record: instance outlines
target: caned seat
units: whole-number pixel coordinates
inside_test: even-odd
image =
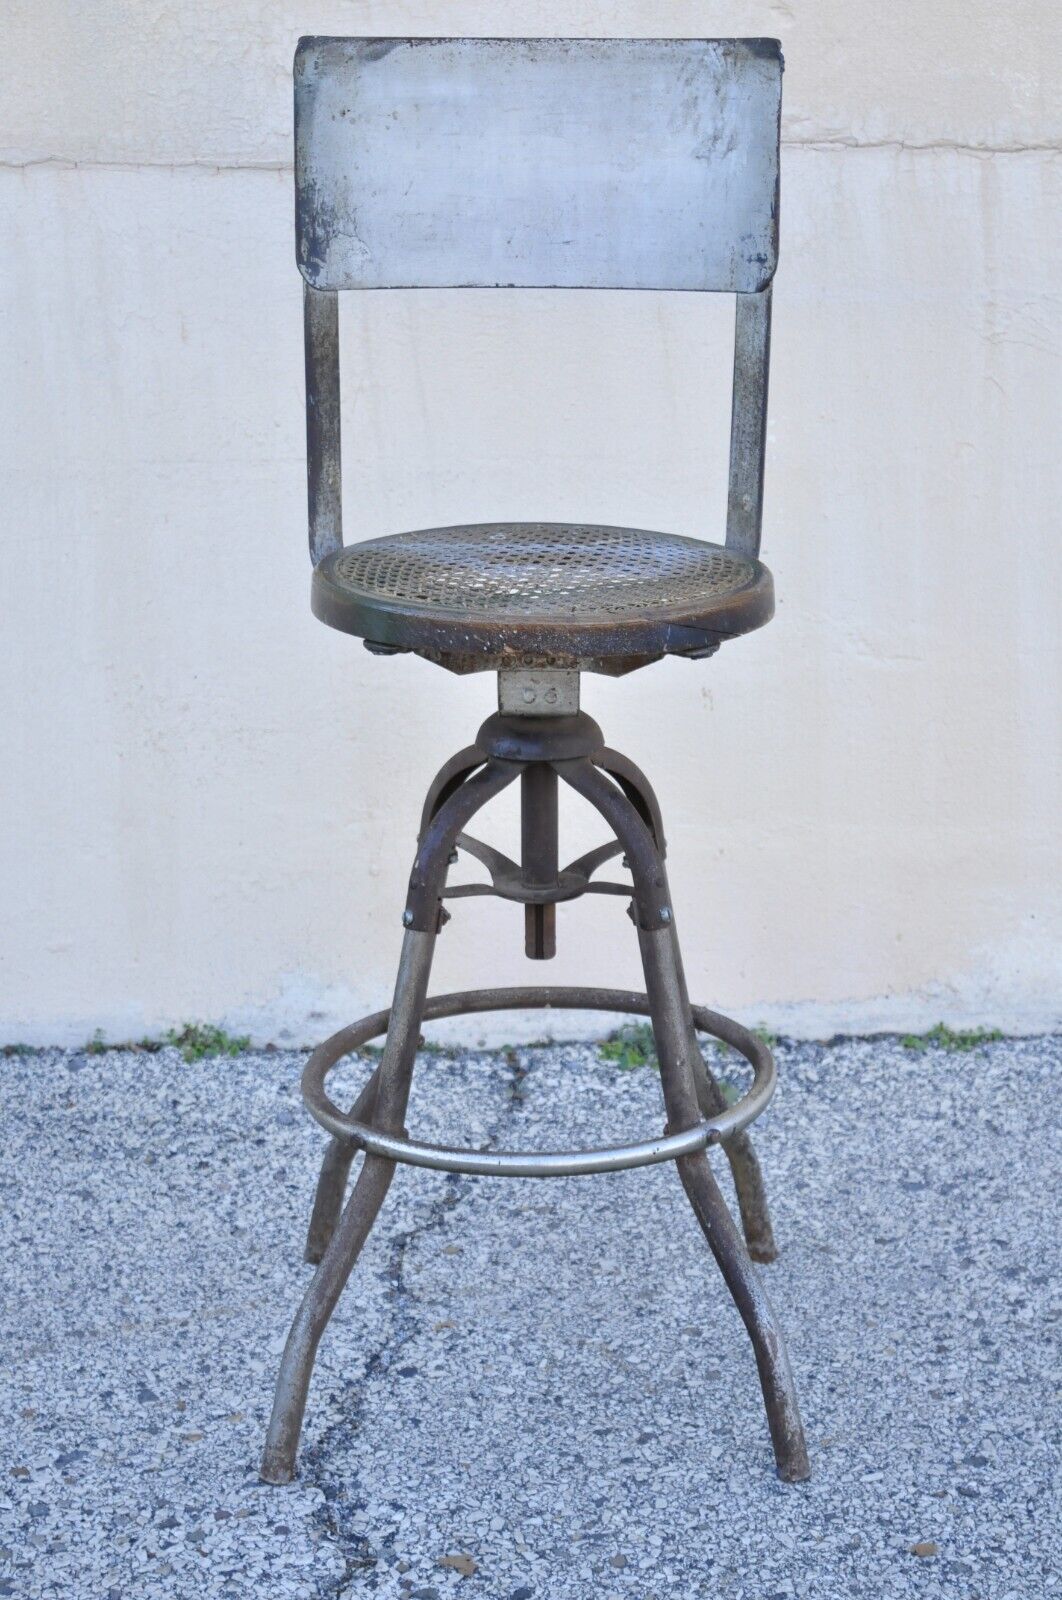
[[[668,653],[702,656],[724,640],[763,625],[774,612],[771,572],[757,560],[720,545],[674,534],[602,525],[522,522],[475,524],[402,533],[340,548],[320,561],[313,574],[312,601],[315,614],[333,627],[365,638],[371,647],[417,651],[460,670],[495,669],[501,657],[519,655],[523,664],[569,662],[615,673]]]

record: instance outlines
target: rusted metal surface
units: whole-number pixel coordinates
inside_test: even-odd
[[[768,1264],[776,1259],[778,1254],[760,1165],[748,1133],[743,1128],[723,1138],[721,1142],[731,1170],[746,1246],[752,1261]],[[712,1072],[702,1058],[693,1063],[698,1103],[702,1117],[708,1119],[725,1110],[728,1102]]]
[[[784,1342],[772,1308],[708,1167],[705,1150],[722,1141],[732,1165],[748,1242],[763,1257],[774,1249],[758,1168],[746,1144],[737,1142],[774,1093],[774,1064],[768,1046],[731,1019],[690,1004],[683,975],[662,852],[659,810],[645,776],[616,751],[606,751],[598,728],[586,714],[519,719],[499,713],[485,722],[477,742],[446,764],[435,783],[411,878],[405,918],[407,930],[393,1007],[341,1031],[312,1053],[303,1076],[303,1097],[313,1117],[334,1136],[324,1159],[307,1251],[319,1264],[285,1347],[262,1471],[267,1482],[290,1481],[317,1343],[384,1198],[396,1163],[473,1175],[539,1178],[615,1171],[675,1160],[688,1196],[745,1323],[755,1351],[779,1473],[790,1482],[808,1476],[807,1456]],[[651,1016],[668,1119],[664,1133],[632,1143],[577,1151],[479,1151],[416,1142],[401,1125],[420,1025],[436,1017],[536,1006],[599,1009]],[[427,999],[427,981],[436,934],[443,921],[443,897],[462,893],[445,885],[455,844],[487,865],[492,883],[464,886],[468,892],[501,894],[536,911],[600,887],[632,896],[646,982],[646,994],[606,989],[526,988],[475,991]],[[558,869],[556,787],[558,776],[592,803],[607,821],[615,839]],[[524,810],[520,864],[463,832],[465,821],[519,776]],[[324,1079],[337,1061],[381,1033],[387,1038],[382,1060],[349,1114],[327,1096]],[[728,1106],[705,1066],[695,1037],[700,1029],[736,1047],[753,1066],[753,1084],[736,1104]],[[594,885],[589,876],[621,849],[634,881],[629,885]],[[360,1148],[365,1160],[350,1199],[339,1215],[352,1155]],[[532,954],[543,954],[548,946],[549,924],[531,924]]]
[[[778,138],[782,71],[781,46],[773,39],[410,39],[305,38],[299,43],[294,66],[298,264],[307,281],[317,289],[477,286],[756,291],[771,279],[777,259]]]
[[[656,848],[649,828],[638,811],[612,779],[589,760],[557,762],[559,775],[599,811],[621,843],[633,878],[633,901],[636,911],[636,924],[643,928],[667,927],[672,916],[662,858]]]
[[[773,616],[773,581],[758,559],[762,514],[771,284],[778,250],[778,160],[782,58],[775,40],[311,39],[301,40],[295,64],[296,199],[299,266],[305,278],[312,608],[327,625],[358,636],[378,656],[411,651],[450,670],[625,674],[671,653],[699,661]],[[693,289],[736,293],[730,477],[725,545],[645,530],[575,524],[491,523],[414,531],[342,548],[336,291],[356,288],[443,285]]]
[[[296,54],[296,199],[299,266],[304,276],[310,541],[314,614],[382,655],[411,650],[454,671],[499,670],[499,710],[438,774],[427,794],[403,918],[407,930],[392,1008],[341,1031],[312,1054],[302,1084],[308,1108],[334,1136],[324,1158],[306,1250],[318,1266],[285,1346],[261,1474],[268,1482],[290,1481],[317,1344],[400,1162],[451,1172],[533,1177],[613,1171],[672,1159],[753,1343],[780,1476],[806,1477],[807,1457],[785,1346],[776,1318],[708,1166],[706,1146],[721,1140],[730,1161],[749,1248],[762,1260],[775,1252],[761,1179],[744,1130],[770,1099],[775,1071],[769,1049],[733,1020],[690,1005],[674,930],[659,805],[646,778],[578,707],[578,671],[624,674],[671,652],[699,660],[772,616],[773,579],[759,561],[772,280],[777,258],[780,49],[774,40],[601,40],[305,39]],[[729,497],[725,547],[672,534],[588,524],[490,523],[429,529],[342,547],[337,290],[354,288],[463,285],[699,289],[737,294]],[[428,1018],[535,1005],[597,1008],[651,1015],[669,1125],[658,1138],[590,1151],[473,1151],[415,1143],[402,1126],[420,1025]],[[491,894],[524,904],[526,954],[540,960],[555,953],[555,904],[590,892],[624,895],[638,930],[647,994],[601,989],[488,989],[427,1000],[432,951],[450,902]],[[591,802],[614,836],[561,869],[558,838],[558,778]],[[519,777],[523,818],[519,863],[464,831],[475,812]],[[385,1032],[383,1057],[349,1114],[330,1102],[323,1081],[336,1060]],[[733,1044],[753,1066],[753,1085],[731,1107],[699,1055],[697,1028]],[[446,885],[458,849],[485,864],[491,882]],[[606,882],[593,875],[619,852],[633,882]],[[356,1150],[365,1156],[349,1201],[342,1203]]]
[[[498,671],[498,709],[500,713],[526,716],[541,715],[552,716],[577,714],[580,708],[579,688],[580,676],[578,670],[536,669],[513,668]]]
[[[604,737],[598,724],[584,711],[571,716],[548,718],[526,718],[497,713],[487,718],[477,732],[476,744],[495,759],[525,762],[593,757],[604,747]]]
[[[652,834],[654,842],[662,858],[666,858],[666,845],[661,812],[657,798],[645,774],[628,758],[621,753],[605,747],[595,759],[595,764],[615,780],[628,798],[633,803]]]
[[[316,1191],[304,1252],[304,1260],[310,1264],[318,1265],[333,1233],[343,1204],[350,1168],[355,1151],[349,1141],[334,1138],[326,1151]],[[351,1116],[356,1120],[372,1121],[379,1070],[377,1066],[351,1110]]]
[[[310,556],[315,567],[326,557],[342,549],[342,525],[341,419],[338,332],[338,299],[335,293],[319,292],[304,284],[304,332],[306,405],[308,506]]]
[[[716,544],[647,530],[567,524],[492,523],[422,530],[373,540],[336,551],[315,568],[311,591],[313,613],[331,626],[381,644],[444,657],[452,653],[492,671],[511,667],[597,667],[611,658],[643,661],[669,653],[698,653],[764,624],[774,614],[773,581],[766,566]]]
[[[556,771],[547,762],[535,762],[526,767],[521,776],[521,880],[527,888],[538,891],[550,889],[558,878],[558,783]],[[552,900],[537,900],[525,905],[525,954],[529,959],[542,960],[552,959],[556,954],[556,902]]]
[[[736,296],[736,312],[726,547],[752,560],[758,557],[761,539],[770,349],[772,288],[769,284],[760,294]]]
[[[280,1484],[291,1482],[312,1370],[319,1341],[386,1196],[395,1171],[394,1161],[370,1153],[365,1159],[352,1194],[327,1245],[297,1313],[283,1352],[260,1472],[265,1482]],[[373,1102],[374,1125],[391,1133],[401,1130],[406,1108],[436,935],[408,932],[404,941],[386,1043],[377,1074]]]
[[[499,793],[520,775],[520,768],[515,764],[491,759],[485,766],[472,773],[437,809],[422,837],[410,877],[406,903],[402,917],[403,925],[408,929],[434,933],[439,929],[442,913],[442,895],[447,870],[456,841],[464,826],[488,799]]]
[[[455,791],[472,771],[486,763],[488,756],[478,745],[472,745],[455,754],[440,770],[430,786],[423,805],[418,833],[418,843],[422,838],[429,824],[442,803]]]
[[[363,1149],[404,1163],[440,1171],[486,1176],[550,1177],[594,1174],[660,1163],[732,1138],[751,1124],[766,1108],[775,1091],[776,1075],[771,1052],[757,1037],[735,1021],[705,1007],[690,1007],[691,1022],[698,1031],[731,1044],[753,1067],[753,1082],[740,1100],[704,1118],[698,1117],[689,1129],[673,1137],[666,1132],[635,1143],[586,1151],[520,1152],[471,1150],[420,1143],[407,1136],[391,1137],[354,1114],[362,1099],[346,1114],[329,1098],[324,1085],[328,1074],[341,1059],[387,1031],[389,1012],[379,1012],[339,1032],[313,1052],[303,1072],[302,1093],[307,1108],[318,1123],[352,1150]],[[494,1011],[552,1008],[650,1015],[650,999],[643,993],[602,988],[539,986],[461,992],[429,999],[424,1006],[422,1021]]]
[[[704,1150],[679,1157],[677,1165],[682,1184],[746,1328],[754,1351],[779,1477],[790,1483],[807,1479],[810,1469],[796,1392],[783,1335],[767,1293],[751,1261],[714,1178]],[[670,1133],[695,1128],[700,1122],[694,1063],[699,1056],[673,922],[667,929],[638,931]]]

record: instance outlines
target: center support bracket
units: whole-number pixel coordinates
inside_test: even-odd
[[[502,714],[532,716],[574,715],[580,710],[580,675],[578,669],[560,668],[509,668],[498,672],[498,709]]]

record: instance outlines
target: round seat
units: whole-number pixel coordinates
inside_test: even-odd
[[[461,671],[501,665],[571,664],[610,672],[623,671],[665,654],[708,655],[724,640],[764,624],[773,614],[773,583],[763,564],[721,546],[678,535],[609,526],[559,523],[486,523],[403,533],[344,547],[324,558],[313,572],[312,608],[330,626],[363,637],[371,647],[415,651]]]

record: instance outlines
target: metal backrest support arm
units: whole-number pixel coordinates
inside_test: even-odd
[[[761,535],[770,349],[772,288],[770,284],[757,294],[736,294],[735,337],[726,546],[747,557],[758,557]]]
[[[338,340],[338,297],[335,292],[317,291],[304,282],[304,319],[309,539],[311,559],[315,566],[327,555],[342,547],[340,376]]]

